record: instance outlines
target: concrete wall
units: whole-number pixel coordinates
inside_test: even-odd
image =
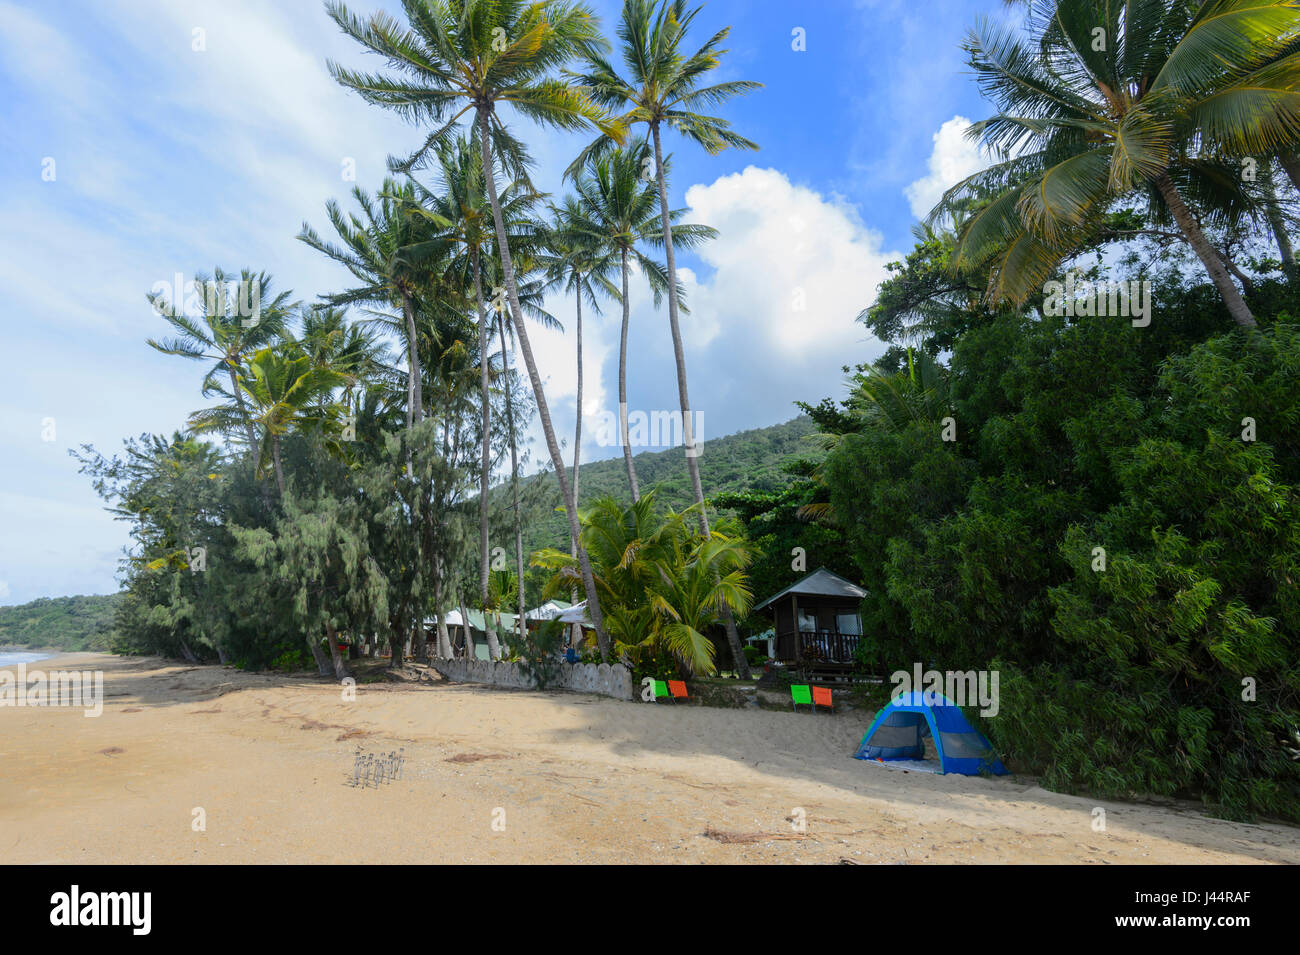
[[[592,693],[630,701],[634,699],[631,673],[622,664],[574,664],[562,663],[552,688]],[[532,689],[536,684],[518,663],[459,658],[449,659],[433,660],[431,666],[448,679],[457,682],[480,683],[498,686]]]

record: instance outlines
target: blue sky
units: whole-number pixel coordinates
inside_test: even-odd
[[[0,401],[0,605],[65,594],[111,592],[127,527],[106,514],[67,449],[87,443],[111,455],[128,435],[172,432],[200,405],[201,365],[156,353],[143,340],[164,330],[144,298],[155,283],[220,268],[266,270],[304,302],[343,286],[347,274],[293,238],[305,219],[326,233],[325,200],[348,202],[343,163],[353,160],[359,186],[378,188],[388,154],[404,154],[420,141],[420,132],[363,102],[329,80],[325,58],[372,69],[380,64],[341,35],[315,0],[130,0],[47,3],[0,1],[0,216],[0,349],[10,359]],[[697,20],[697,43],[723,24],[733,26],[722,76],[761,81],[765,87],[722,110],[761,150],[710,157],[671,138],[673,203],[721,232],[720,239],[680,261],[693,314],[683,320],[692,403],[700,413],[704,439],[790,419],[795,401],[842,395],[840,365],[872,359],[883,349],[852,318],[872,301],[886,264],[911,248],[910,226],[943,188],[977,168],[981,158],[960,136],[965,121],[988,112],[964,68],[959,43],[979,15],[1007,16],[1001,0],[790,2],[786,0],[710,0]],[[666,315],[634,288],[629,377],[631,409],[673,409],[676,393]],[[617,308],[584,323],[585,415],[616,409]],[[558,432],[572,434],[575,378],[572,339],[537,332],[534,342]],[[537,187],[559,194],[561,170],[588,137],[521,128],[538,162]],[[594,6],[611,34],[618,4],[603,0]],[[583,461],[620,453],[592,442],[583,447]],[[564,321],[573,305],[556,295],[549,308]],[[357,0],[357,13],[398,4]],[[806,50],[791,49],[794,29],[804,30]]]

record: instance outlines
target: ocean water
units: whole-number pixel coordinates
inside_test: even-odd
[[[0,667],[15,666],[20,663],[28,664],[55,656],[55,654],[46,652],[24,651],[15,651],[0,649]]]

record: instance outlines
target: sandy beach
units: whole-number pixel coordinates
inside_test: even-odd
[[[891,770],[850,758],[871,714],[835,716],[626,703],[586,695],[501,690],[462,684],[362,684],[348,703],[339,686],[313,679],[99,654],[69,654],[31,664],[30,669],[103,669],[106,700],[101,717],[87,719],[79,708],[0,707],[0,848],[6,861],[24,863],[451,863],[576,862],[729,863],[1300,863],[1300,831],[1283,825],[1247,825],[1212,819],[1191,808],[1101,801],[1050,793],[1023,777],[988,779]],[[404,749],[402,777],[377,787],[350,786],[358,746],[374,754]],[[1093,809],[1106,810],[1106,832],[1093,831]]]

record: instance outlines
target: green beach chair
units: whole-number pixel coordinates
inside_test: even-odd
[[[676,703],[669,690],[666,682],[661,680],[655,680],[653,684],[655,700],[656,703],[666,699],[670,702]]]
[[[812,710],[812,700],[811,689],[809,685],[795,684],[791,686],[792,708],[797,712],[797,705],[808,705]]]

